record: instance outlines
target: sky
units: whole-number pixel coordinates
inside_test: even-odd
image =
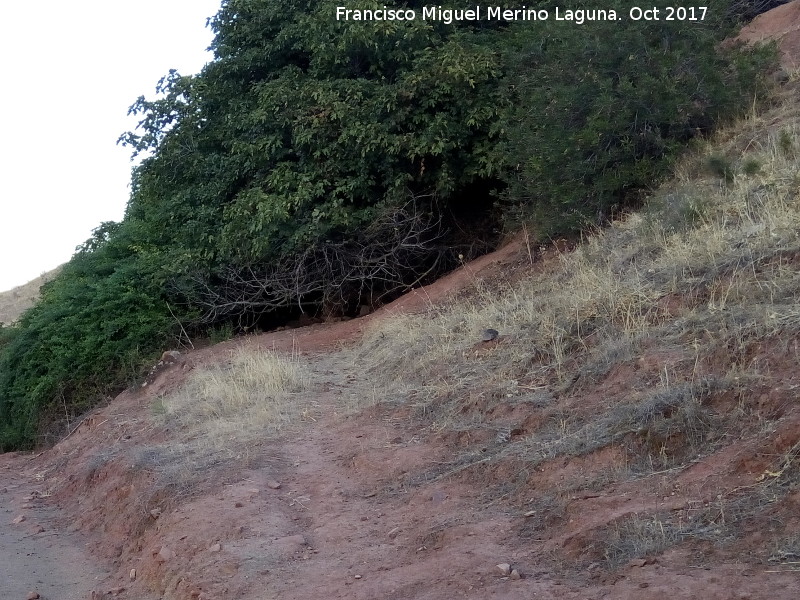
[[[0,292],[18,286],[67,261],[76,249],[101,222],[122,219],[129,194],[130,150],[116,144],[119,135],[136,127],[136,119],[127,115],[127,108],[141,95],[153,97],[157,81],[173,67],[183,74],[197,73],[212,57],[206,50],[214,37],[205,24],[219,9],[220,0],[139,0],[130,3],[117,0],[39,0],[35,2],[6,2],[0,10],[0,118],[2,123],[0,149]]]

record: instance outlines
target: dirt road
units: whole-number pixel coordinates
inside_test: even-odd
[[[57,524],[53,510],[39,496],[42,492],[34,481],[14,470],[18,462],[0,465],[0,598],[6,600],[27,599],[30,593],[37,592],[43,600],[87,600],[107,576],[106,572],[90,558],[77,534],[69,532]],[[22,515],[25,520],[15,523]]]

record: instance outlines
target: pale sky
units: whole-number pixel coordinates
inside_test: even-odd
[[[128,197],[131,164],[129,149],[115,145],[120,134],[135,127],[136,120],[126,116],[128,108],[140,94],[153,98],[156,81],[173,67],[183,74],[197,73],[212,56],[206,50],[214,37],[204,23],[219,10],[220,0],[71,0],[40,0],[36,2],[5,2],[0,13],[0,118],[3,124],[0,148],[0,292],[24,283],[65,262],[101,221],[121,220]]]

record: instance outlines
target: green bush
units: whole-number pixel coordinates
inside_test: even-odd
[[[509,211],[526,220],[533,216],[545,232],[565,232],[587,223],[601,222],[616,211],[637,203],[641,190],[651,188],[666,173],[679,151],[694,137],[710,133],[720,122],[742,113],[761,86],[774,50],[768,47],[758,51],[729,50],[725,55],[716,49],[727,28],[724,12],[708,10],[708,20],[703,23],[604,21],[582,26],[547,20],[536,27],[516,26],[511,36],[516,52],[509,53],[508,91],[513,105],[509,118],[509,154],[516,159],[504,199]],[[628,2],[609,2],[604,6],[627,16]],[[654,7],[669,3],[653,2]]]
[[[43,286],[40,301],[12,327],[0,350],[0,450],[32,445],[44,420],[66,417],[72,418],[109,394],[118,391],[137,377],[144,364],[163,346],[172,326],[157,287],[153,272],[148,272],[142,261],[118,256],[110,246],[78,253],[55,279]]]

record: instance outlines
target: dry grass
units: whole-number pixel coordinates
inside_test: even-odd
[[[650,516],[637,514],[623,520],[612,527],[605,542],[603,550],[603,558],[608,569],[616,569],[635,559],[656,556],[680,540],[679,532],[661,515]]]
[[[693,459],[699,454],[707,452],[713,438],[712,427],[718,420],[704,404],[713,386],[713,382],[703,381],[696,384],[683,383],[672,387],[660,387],[634,396],[630,401],[614,404],[604,412],[575,418],[568,413],[557,416],[549,427],[542,429],[512,445],[505,453],[524,457],[532,468],[548,460],[560,457],[582,456],[627,439],[637,439],[644,454],[642,463],[628,465],[632,475],[635,471],[669,468]]]
[[[773,357],[789,364],[800,360],[800,199],[800,108],[790,102],[762,116],[752,116],[683,160],[674,179],[654,193],[647,207],[586,238],[577,249],[507,285],[488,284],[476,278],[471,292],[420,315],[402,315],[373,322],[361,342],[327,359],[350,374],[341,407],[347,412],[380,402],[404,404],[432,432],[482,430],[480,447],[462,448],[458,456],[408,477],[410,485],[424,485],[507,459],[531,472],[546,461],[590,454],[608,446],[620,446],[627,461],[623,478],[646,477],[656,471],[684,466],[743,436],[766,434],[769,417],[756,412],[749,397],[758,386],[772,386],[772,366],[757,350],[766,343],[780,349]],[[242,459],[255,440],[278,433],[313,415],[315,406],[307,397],[312,375],[295,359],[269,354],[232,356],[230,364],[195,373],[184,389],[162,402],[167,421],[181,425],[182,441],[171,449],[189,472],[217,460]],[[605,562],[613,568],[633,557],[656,553],[687,538],[729,535],[721,524],[737,525],[797,487],[797,458],[793,452],[778,478],[722,497],[719,503],[693,515],[639,515],[606,529]],[[531,526],[531,534],[563,517],[566,499],[551,493],[541,498],[541,519]],[[501,331],[500,341],[482,345],[480,334],[488,326]],[[739,406],[717,410],[714,404],[726,395],[740,397]],[[163,452],[142,460],[162,464],[170,461]],[[716,158],[716,173],[708,168],[710,156]],[[493,421],[498,413],[516,421]]]
[[[800,197],[800,179],[795,148],[800,147],[800,112],[780,107],[780,127],[774,113],[748,119],[690,157],[678,169],[678,178],[655,193],[648,207],[587,238],[575,252],[562,255],[556,268],[542,271],[502,289],[490,288],[477,279],[470,297],[424,315],[401,316],[375,325],[351,355],[352,362],[382,375],[384,397],[429,408],[448,400],[457,404],[448,411],[439,406],[437,416],[458,419],[464,412],[458,403],[489,388],[502,391],[503,398],[524,401],[536,387],[563,396],[583,383],[600,381],[613,367],[631,359],[648,346],[670,347],[684,354],[685,367],[672,374],[673,384],[694,385],[699,364],[716,349],[729,347],[733,359],[730,376],[748,372],[748,350],[756,342],[800,333]],[[708,156],[716,152],[728,157],[734,174],[727,184],[705,168]],[[505,337],[501,344],[475,358],[481,330],[493,326]],[[666,302],[674,296],[678,305],[671,308]]]
[[[0,323],[10,324],[17,320],[23,312],[35,304],[38,299],[41,286],[45,283],[53,279],[60,272],[60,267],[45,273],[27,283],[4,292],[0,292]]]
[[[309,392],[311,385],[311,372],[298,356],[286,356],[273,352],[241,349],[233,352],[228,362],[194,371],[183,386],[173,394],[159,398],[153,407],[157,418],[162,418],[167,426],[176,430],[169,443],[142,449],[133,459],[134,467],[155,472],[158,476],[159,486],[173,490],[172,496],[191,494],[199,481],[238,471],[229,468],[233,463],[239,468],[263,466],[272,460],[261,447],[262,443],[298,426],[301,422],[315,419],[317,406]]]
[[[775,465],[767,470],[751,484],[732,489],[711,500],[690,502],[681,510],[655,515],[637,514],[605,527],[605,538],[601,544],[604,559],[608,568],[614,569],[623,565],[631,559],[656,555],[684,540],[708,540],[717,543],[735,539],[745,524],[758,522],[759,517],[776,506],[780,499],[797,490],[800,483],[800,443],[797,443],[777,460]],[[759,529],[762,534],[775,534],[776,538],[764,550],[764,561],[787,570],[797,570],[800,563],[800,538],[795,534],[784,534],[784,520],[773,516],[771,525],[760,525]]]
[[[194,438],[199,446],[215,449],[246,444],[279,433],[284,429],[314,414],[314,405],[305,394],[310,384],[310,374],[297,357],[287,357],[273,352],[240,350],[233,353],[229,363],[193,372],[184,386],[176,393],[162,399],[163,410],[169,421],[177,421],[190,438]]]

